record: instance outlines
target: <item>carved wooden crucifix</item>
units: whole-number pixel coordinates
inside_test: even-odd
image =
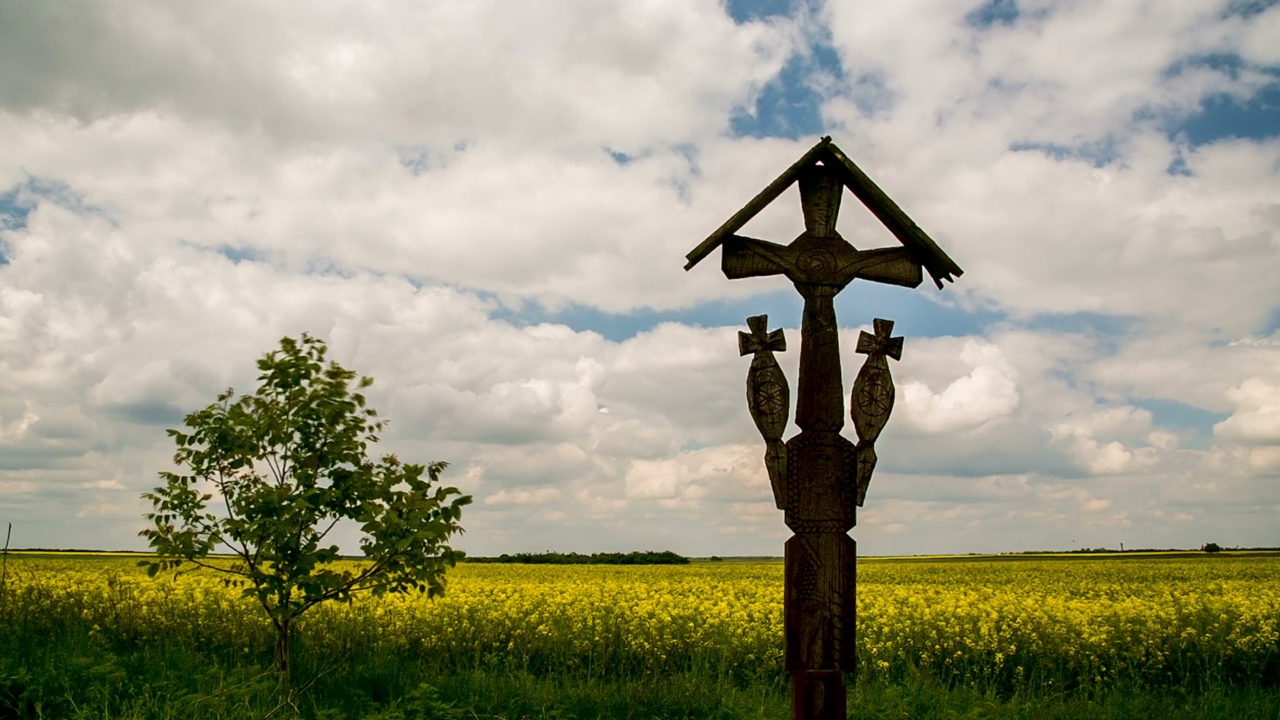
[[[748,408],[766,444],[765,463],[776,503],[793,535],[785,544],[784,628],[786,669],[793,674],[793,716],[796,720],[845,719],[846,697],[843,674],[855,670],[856,544],[847,534],[856,522],[856,507],[861,506],[877,459],[873,446],[892,410],[894,391],[886,358],[901,358],[902,337],[891,337],[893,322],[875,318],[874,333],[861,333],[856,351],[868,356],[854,384],[850,411],[860,441],[856,445],[843,437],[843,394],[834,297],[855,278],[916,288],[926,268],[938,286],[964,272],[826,136],[688,255],[687,271],[718,247],[722,247],[722,271],[730,279],[781,274],[791,280],[803,299],[799,380],[795,415],[800,434],[783,443],[790,405],[788,384],[772,353],[787,349],[782,330],[768,331],[766,315],[748,318],[749,333],[739,333],[739,354],[753,356],[747,379]],[[787,246],[734,234],[794,182],[799,182],[805,231]],[[858,250],[835,231],[840,199],[847,186],[895,236],[903,247]]]

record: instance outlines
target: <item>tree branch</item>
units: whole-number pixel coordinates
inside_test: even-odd
[[[367,587],[357,587],[360,583],[369,578],[384,573],[386,565],[386,559],[374,561],[374,564],[338,587],[333,589],[327,590],[319,595],[306,601],[299,613],[323,601],[340,597],[343,591],[353,593],[373,589],[390,583],[383,583]]]
[[[199,558],[183,558],[200,567],[205,568],[226,574],[231,574],[236,575],[250,579],[244,573],[232,569],[224,568],[218,566],[207,562]]]
[[[323,540],[341,518],[340,516],[339,516],[334,518],[334,519],[324,531],[317,536],[316,540],[317,544]]]
[[[242,539],[238,540],[242,549],[236,550],[234,546],[224,540],[222,543],[245,559],[246,564],[250,572],[254,573],[258,572],[254,559],[254,553],[250,553],[247,543]],[[226,479],[222,468],[218,469],[219,478],[216,483],[223,498],[225,507],[228,514],[228,518],[233,520],[237,519],[225,490]]]

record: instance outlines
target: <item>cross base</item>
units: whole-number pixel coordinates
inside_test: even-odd
[[[793,718],[802,718],[806,720],[847,720],[847,703],[846,690],[842,672],[838,670],[797,670],[792,673],[793,691]]]

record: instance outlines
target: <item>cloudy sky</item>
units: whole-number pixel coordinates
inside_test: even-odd
[[[411,461],[448,460],[446,479],[474,496],[458,546],[472,553],[668,549],[691,555],[779,554],[787,533],[762,467],[763,445],[747,413],[736,335],[747,316],[766,312],[792,345],[779,359],[795,385],[801,299],[783,278],[724,279],[715,257],[686,273],[684,255],[825,134],[830,136],[966,270],[954,285],[908,289],[856,281],[838,297],[847,388],[861,364],[853,343],[875,316],[892,319],[905,339],[895,411],[877,446],[880,464],[853,534],[865,554],[1280,544],[1280,4],[1218,0],[927,0],[896,2],[733,0],[323,2],[0,0],[0,522],[12,522],[14,547],[141,549],[143,493],[172,462],[166,430],[228,388],[254,390],[258,357],[304,331],[327,340],[333,360],[377,380],[369,399],[390,424],[381,447]],[[785,244],[803,229],[794,188],[741,232]],[[847,193],[840,232],[858,247],[893,246],[896,241]]]

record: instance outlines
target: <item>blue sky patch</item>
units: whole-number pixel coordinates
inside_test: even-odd
[[[605,151],[617,165],[624,165],[624,166],[634,161],[634,157],[624,152],[614,150],[606,146]]]
[[[854,281],[836,297],[835,303],[838,319],[844,327],[868,324],[876,317],[895,321],[895,334],[922,338],[952,336],[979,335],[990,325],[1005,319],[1005,314],[986,310],[967,310],[945,302],[950,285],[939,291],[928,279],[918,288],[910,289],[872,282]],[[797,307],[801,302],[794,290]]]
[[[807,64],[800,55],[793,55],[778,76],[764,86],[755,102],[754,108],[740,108],[730,119],[731,132],[738,137],[777,137],[793,139],[822,133],[823,125],[820,110],[821,98],[817,92],[803,82],[808,73]]]
[[[1229,417],[1230,413],[1213,412],[1173,400],[1158,398],[1141,398],[1128,400],[1133,406],[1147,410],[1152,413],[1154,425],[1171,429],[1181,433],[1194,433],[1194,438],[1189,441],[1184,441],[1184,446],[1196,449],[1207,449],[1213,434],[1213,426]]]
[[[27,217],[35,203],[26,198],[21,197],[24,184],[14,186],[4,193],[0,193],[0,230],[20,230],[26,227]]]
[[[1224,94],[1211,95],[1202,102],[1200,111],[1171,128],[1172,134],[1186,138],[1187,142],[1194,147],[1229,138],[1260,140],[1280,136],[1280,75],[1276,81],[1262,88],[1246,101]]]
[[[828,95],[845,86],[845,72],[827,29],[823,28],[805,38],[808,43],[792,55],[777,76],[765,85],[751,108],[740,108],[730,119],[731,132],[738,137],[780,137],[792,139],[821,134],[825,128],[820,107]],[[793,6],[787,3],[757,3],[772,9]]]
[[[1164,78],[1173,78],[1191,69],[1209,69],[1220,73],[1232,79],[1237,79],[1245,66],[1243,59],[1236,53],[1207,53],[1184,57],[1173,63],[1163,72]]]
[[[33,176],[29,176],[24,182],[16,184],[0,195],[0,229],[25,229],[29,213],[42,202],[51,202],[80,215],[103,214],[102,209],[86,202],[83,196],[75,191],[65,182]]]
[[[696,177],[700,175],[701,171],[697,161],[697,146],[691,143],[678,143],[668,146],[668,149],[684,158],[688,166],[690,174]],[[601,148],[618,166],[625,166],[652,154],[648,149],[637,154],[618,150],[608,146],[602,146]]]
[[[1072,333],[1079,333],[1100,336],[1116,336],[1131,335],[1142,320],[1135,316],[1081,311],[1068,313],[1040,313],[1027,320],[1024,324],[1030,330],[1048,330]]]
[[[989,0],[984,5],[968,13],[965,18],[967,24],[978,29],[991,27],[995,25],[1012,25],[1018,18],[1020,13],[1015,0]]]
[[[217,252],[224,257],[230,260],[234,264],[238,264],[241,262],[268,262],[268,259],[264,253],[251,247],[238,247],[223,243],[213,248]]]
[[[19,190],[21,186],[17,186],[4,193],[0,194],[0,231],[9,230],[20,230],[25,228],[27,217],[31,209],[29,205],[19,202]],[[4,244],[0,243],[0,265],[7,265],[9,260],[5,250]]]
[[[575,303],[552,313],[536,301],[528,301],[517,308],[501,305],[489,313],[490,317],[523,327],[546,323],[562,324],[577,332],[596,332],[612,342],[622,342],[666,322],[673,322],[705,327],[712,327],[744,325],[746,317],[763,313],[769,314],[772,322],[778,317],[776,324],[799,323],[800,301],[797,295],[792,303],[786,293],[780,291],[743,299],[703,303],[691,309],[661,311],[644,308],[624,313],[612,313]]]
[[[797,7],[800,0],[728,0],[726,8],[730,16],[736,24],[740,24],[782,16],[784,17],[791,16]]]
[[[1241,98],[1225,93],[1213,93],[1203,99],[1198,110],[1186,115],[1171,115],[1163,119],[1162,124],[1169,138],[1195,147],[1228,138],[1239,138],[1259,140],[1280,136],[1280,68],[1249,67],[1237,53],[1211,53],[1186,57],[1170,65],[1163,73],[1167,79],[1194,69],[1209,69],[1234,80],[1247,70],[1269,75],[1274,79],[1248,98]],[[1135,120],[1160,120],[1160,112],[1146,108],[1135,114]]]
[[[267,252],[250,246],[236,246],[229,243],[223,243],[216,245],[204,245],[180,238],[177,241],[179,245],[201,252],[214,252],[229,260],[234,264],[238,264],[242,262],[254,262],[271,263],[271,258]]]
[[[491,317],[521,327],[545,323],[563,324],[577,332],[593,331],[614,342],[621,342],[668,321],[702,327],[745,326],[746,317],[768,314],[771,327],[800,327],[803,301],[794,289],[787,288],[736,299],[705,302],[690,308],[675,310],[640,309],[625,313],[610,313],[576,303],[555,312],[549,312],[538,302],[528,302],[517,308],[501,305],[489,313]],[[938,292],[935,287],[923,285],[914,290],[855,280],[836,297],[837,316],[842,326],[850,328],[869,324],[877,317],[894,320],[896,332],[915,337],[932,337],[980,334],[985,327],[1005,317],[1001,314],[987,311],[970,311],[933,301],[925,294]]]
[[[1114,139],[1109,137],[1104,139],[1071,146],[1053,143],[1030,141],[1020,141],[1010,144],[1009,149],[1015,152],[1040,152],[1056,160],[1084,160],[1090,162],[1095,168],[1101,168],[1119,159],[1119,154],[1116,149]]]
[[[1046,331],[1086,335],[1096,342],[1097,356],[1113,355],[1118,352],[1124,339],[1132,336],[1141,324],[1141,319],[1135,316],[1106,314],[1094,312],[1073,312],[1071,313],[1040,313],[1019,324],[1029,330],[1036,331]]]
[[[1232,0],[1220,16],[1224,18],[1229,17],[1238,16],[1244,19],[1249,19],[1280,3],[1280,0]]]

